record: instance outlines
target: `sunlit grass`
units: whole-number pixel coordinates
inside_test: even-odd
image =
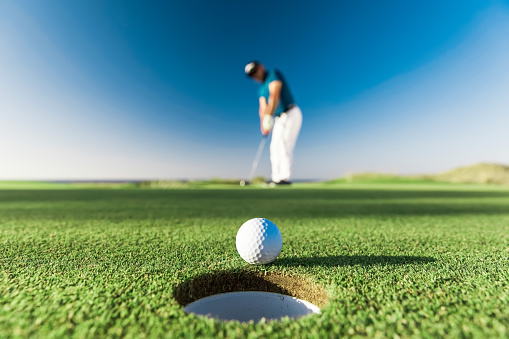
[[[165,337],[239,337],[336,337],[361,335],[391,337],[502,337],[509,336],[509,193],[507,189],[439,187],[383,186],[355,188],[299,189],[297,185],[290,189],[96,190],[34,190],[0,191],[0,334],[9,336],[61,337],[65,336],[92,337],[113,335]],[[280,257],[271,265],[249,268],[259,272],[270,271],[304,277],[318,284],[332,296],[320,315],[274,323],[251,324],[227,323],[186,315],[172,293],[184,281],[212,272],[244,270],[246,266],[235,250],[235,233],[243,222],[254,217],[265,217],[275,222],[283,233],[284,243]]]

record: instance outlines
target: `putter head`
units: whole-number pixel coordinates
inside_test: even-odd
[[[250,185],[250,182],[248,181],[241,180],[240,182],[240,186],[243,186]]]

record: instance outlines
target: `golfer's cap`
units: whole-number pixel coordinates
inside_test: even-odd
[[[245,66],[245,72],[247,76],[251,77],[256,71],[261,64],[257,61],[253,61],[249,63]]]

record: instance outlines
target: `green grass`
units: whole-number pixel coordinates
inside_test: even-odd
[[[139,187],[135,182],[121,182],[117,183],[113,182],[73,182],[62,182],[40,181],[0,181],[0,190],[55,190],[84,189],[131,189]]]
[[[315,184],[278,189],[247,189],[109,190],[0,190],[0,337],[101,337],[105,336],[148,337],[311,337],[316,338],[360,336],[381,337],[509,338],[509,189],[484,186],[369,185],[359,186]],[[309,279],[330,294],[330,299],[320,315],[278,322],[254,324],[225,323],[185,314],[175,298],[173,291],[194,278],[221,272],[243,272],[247,267],[235,250],[235,233],[243,222],[254,217],[265,217],[275,222],[283,233],[284,245],[280,257],[272,265],[251,267],[249,271],[282,273]]]
[[[430,177],[420,176],[422,177],[414,176],[402,176],[389,174],[371,173],[360,173],[356,174],[353,174],[340,178],[324,182],[330,184],[339,184],[352,183],[359,184],[357,183],[366,184],[426,184],[437,183],[444,184],[444,182],[436,182]]]

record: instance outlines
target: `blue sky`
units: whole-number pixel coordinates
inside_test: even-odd
[[[438,172],[483,161],[509,164],[507,126],[509,122],[509,4],[501,1],[381,1],[332,1],[250,2],[236,1],[121,1],[0,1],[0,179],[126,179],[247,177],[260,139],[256,93],[258,86],[243,75],[243,66],[253,58],[284,72],[305,118],[295,153],[294,178],[335,178],[351,172],[376,171],[405,174]],[[257,174],[269,176],[268,147]]]

